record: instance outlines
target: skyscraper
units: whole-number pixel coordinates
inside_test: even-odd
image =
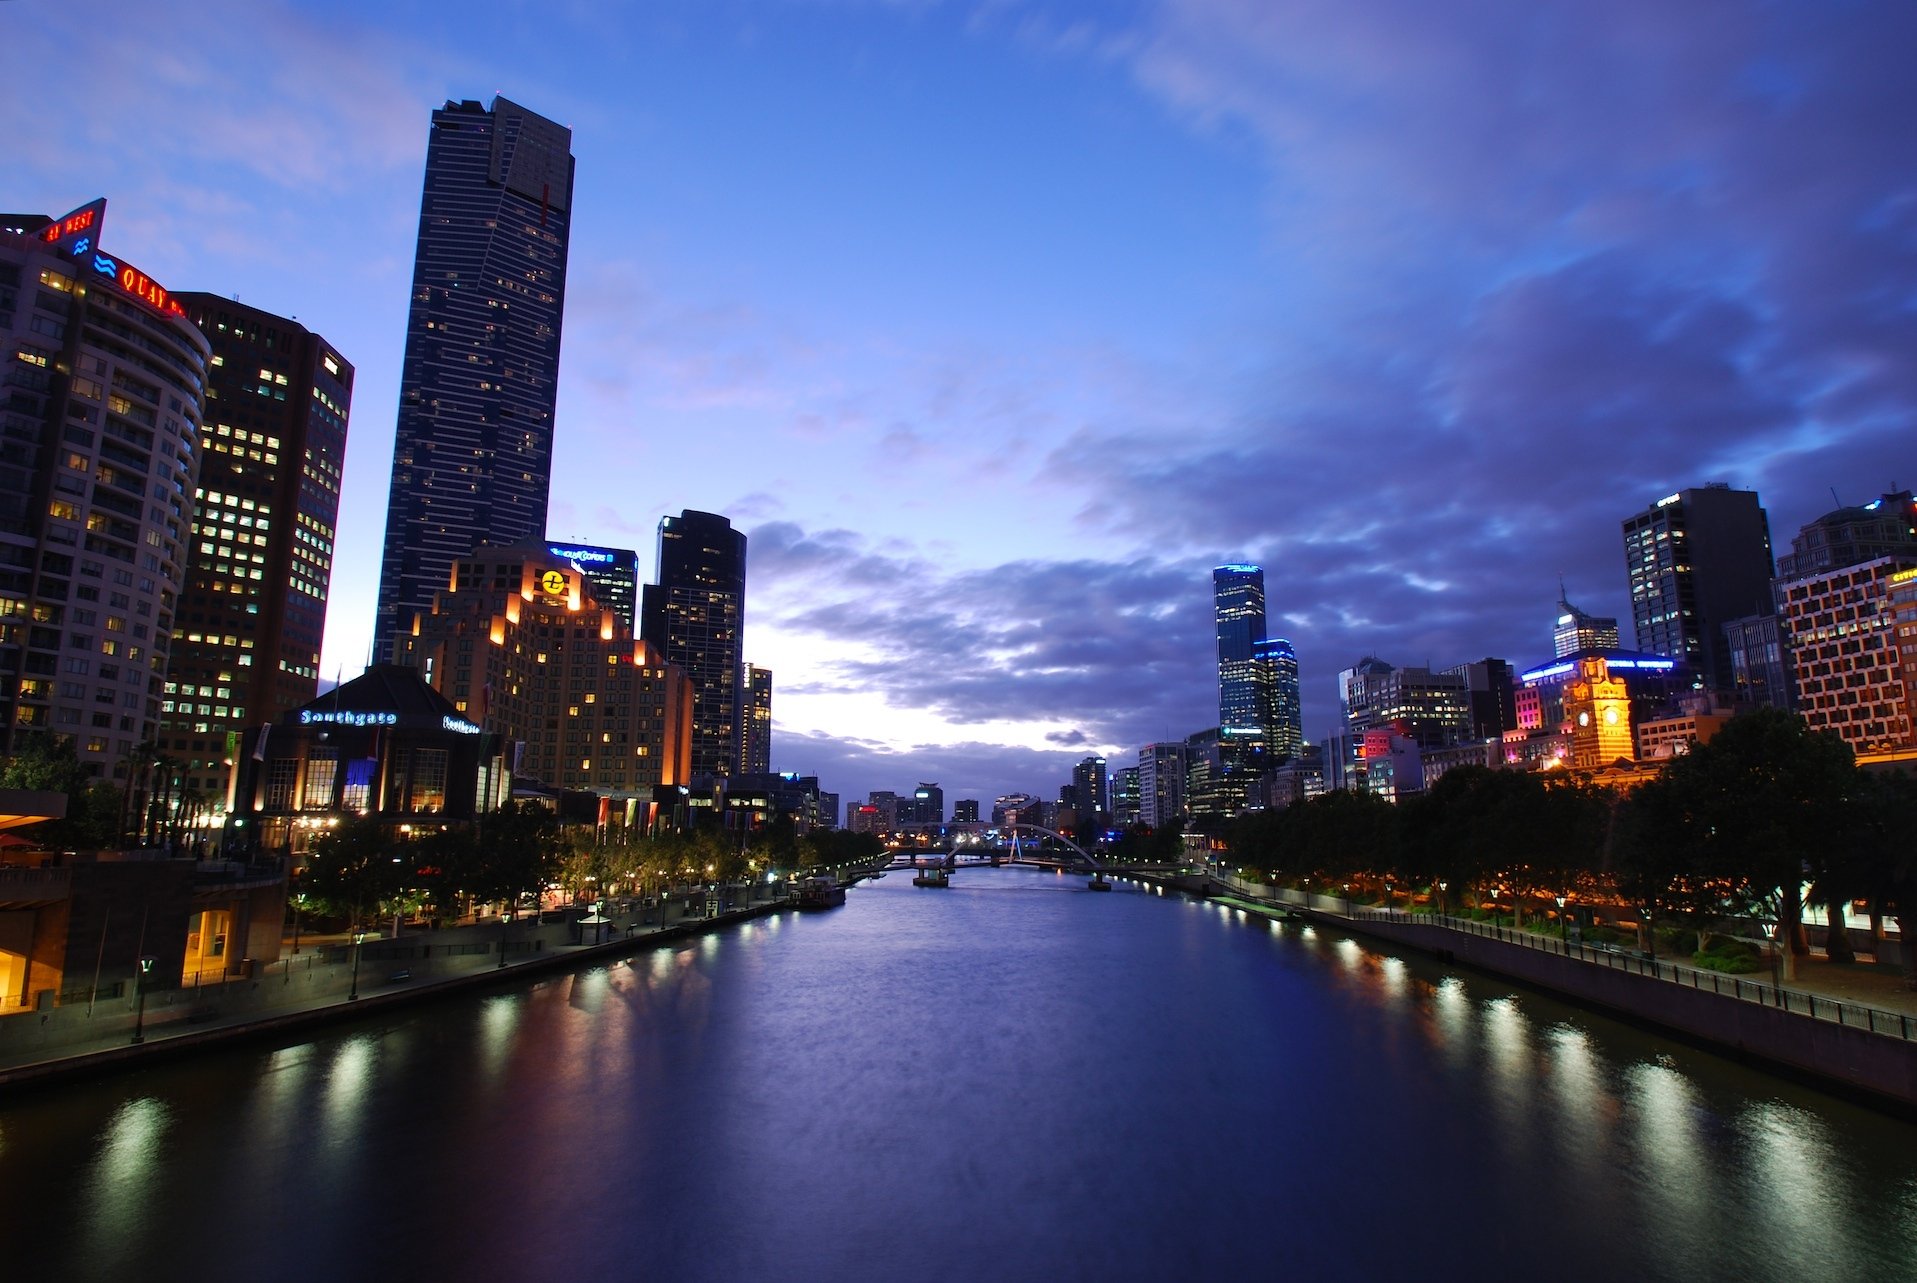
[[[1094,755],[1085,757],[1074,767],[1072,786],[1073,804],[1086,833],[1110,812],[1109,786],[1106,758]]]
[[[746,665],[747,702],[744,751],[742,755],[743,769],[745,773],[768,773],[771,769],[772,699],[773,675],[771,670],[755,665]]]
[[[1253,565],[1229,564],[1213,569],[1218,677],[1218,721],[1222,732],[1263,735],[1269,703],[1255,660],[1255,643],[1265,638],[1265,602],[1263,569]]]
[[[1768,608],[1773,564],[1767,518],[1755,492],[1734,490],[1720,483],[1668,495],[1622,523],[1636,645],[1638,650],[1677,659],[1713,690],[1730,691],[1736,685],[1722,626]]]
[[[1560,609],[1553,630],[1554,655],[1560,659],[1575,655],[1581,651],[1597,649],[1614,650],[1620,648],[1621,640],[1617,618],[1594,616],[1573,605],[1561,586]]]
[[[0,754],[16,751],[34,734],[69,741],[90,774],[112,775],[157,735],[200,462],[208,342],[168,290],[101,247],[104,199],[53,220],[43,215],[0,215],[0,334],[6,398],[0,410]]]
[[[665,517],[660,524],[655,582],[643,586],[641,636],[669,661],[686,669],[695,687],[692,775],[729,775],[737,771],[743,744],[743,626],[747,541],[724,516],[685,509],[679,517]]]
[[[164,689],[160,748],[182,761],[187,787],[209,798],[224,799],[232,750],[244,728],[272,722],[316,697],[354,370],[326,340],[291,320],[213,294],[189,293],[176,296],[211,345],[203,459],[175,640]]]
[[[1283,638],[1264,638],[1254,643],[1253,654],[1257,683],[1267,702],[1265,737],[1268,754],[1274,759],[1295,757],[1303,751],[1304,746],[1298,661],[1292,644]]]
[[[476,101],[450,102],[432,115],[414,271],[374,637],[377,657],[391,658],[395,638],[432,607],[433,593],[447,586],[454,562],[484,542],[503,544],[542,538],[546,521],[574,169],[568,130],[501,97],[488,109]]]

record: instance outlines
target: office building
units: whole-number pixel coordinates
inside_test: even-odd
[[[176,296],[211,346],[203,435],[204,449],[173,649],[163,690],[159,750],[180,761],[184,788],[224,805],[239,735],[249,725],[270,723],[316,697],[354,372],[331,343],[290,319],[204,292]]]
[[[693,697],[688,675],[627,631],[616,614],[591,598],[588,580],[540,541],[500,547],[481,545],[455,563],[451,583],[399,641],[400,662],[420,671],[458,714],[515,744],[515,776],[558,790],[592,791],[609,800],[607,819],[648,828],[659,818],[660,790],[689,783]]]
[[[1511,665],[1503,659],[1488,657],[1482,660],[1455,666],[1444,671],[1446,675],[1460,678],[1464,683],[1469,709],[1469,731],[1466,739],[1479,741],[1498,738],[1518,725],[1515,698],[1515,674]],[[1614,625],[1610,632],[1613,647],[1617,643]]]
[[[405,346],[374,637],[377,656],[388,659],[416,616],[430,611],[434,593],[446,586],[454,563],[482,543],[510,544],[545,537],[574,171],[568,130],[501,97],[488,108],[475,101],[451,102],[432,113]]]
[[[103,247],[104,199],[57,219],[39,215],[0,215],[0,255],[0,382],[0,753],[10,753],[35,733],[71,742],[84,768],[96,776],[124,776],[134,757],[159,739],[164,679],[171,656],[201,462],[201,428],[210,346],[170,291]]]
[[[1617,618],[1589,614],[1570,603],[1561,586],[1560,609],[1553,630],[1554,654],[1561,659],[1585,650],[1612,650],[1622,646]]]
[[[1767,517],[1755,493],[1715,484],[1671,494],[1622,522],[1636,650],[1679,660],[1700,684],[1724,692],[1735,684],[1722,628],[1729,621],[1764,611],[1769,606],[1773,560]]]
[[[1909,552],[1821,570],[1776,584],[1783,629],[1788,636],[1796,709],[1812,729],[1836,733],[1859,754],[1887,752],[1913,746],[1912,708],[1907,698],[1896,616],[1889,592],[1898,576],[1917,568],[1917,546]]]
[[[1257,566],[1238,564],[1215,567],[1213,574],[1216,639],[1219,727],[1262,738],[1269,717],[1270,695],[1255,655],[1255,644],[1265,637],[1265,605],[1263,571]]]
[[[1109,815],[1111,810],[1107,764],[1104,756],[1087,756],[1074,766],[1071,788],[1072,801],[1081,823],[1089,828],[1101,822],[1101,818]]]
[[[1727,622],[1724,626],[1726,648],[1731,668],[1732,688],[1726,693],[1734,704],[1742,707],[1769,706],[1788,710],[1795,707],[1788,650],[1778,615],[1767,611]]]
[[[721,515],[688,510],[660,522],[655,581],[643,587],[641,635],[653,648],[692,677],[695,695],[692,750],[693,776],[725,776],[737,769],[744,739],[742,654],[747,550],[747,537]]]
[[[1138,755],[1140,822],[1155,830],[1183,819],[1185,814],[1185,745],[1181,742],[1161,742],[1142,746]]]
[[[935,782],[919,782],[911,802],[913,822],[923,825],[942,825],[945,821],[943,789]]]
[[[1388,728],[1428,749],[1446,747],[1469,737],[1473,726],[1472,706],[1466,678],[1454,670],[1437,672],[1421,667],[1396,667],[1375,657],[1367,657],[1340,674],[1341,707],[1347,732],[1356,736],[1375,729]]]
[[[635,550],[603,547],[575,542],[547,541],[545,552],[548,556],[562,562],[571,570],[584,578],[588,593],[599,606],[612,610],[628,633],[637,637],[640,631],[637,613],[637,554]]]
[[[1886,557],[1909,555],[1917,546],[1917,501],[1909,490],[1886,494],[1864,505],[1841,507],[1805,525],[1792,540],[1791,552],[1778,559],[1777,579],[1781,581],[1807,577],[1820,571],[1838,569]]]
[[[745,745],[742,758],[747,773],[765,773],[770,772],[772,724],[772,671],[755,665],[746,665],[746,687]]]
[[[1265,638],[1253,643],[1255,681],[1266,700],[1265,751],[1274,762],[1296,756],[1304,749],[1299,669],[1295,651],[1290,641],[1280,638]]]
[[[1140,822],[1140,768],[1134,765],[1119,768],[1111,775],[1111,827],[1122,830]]]

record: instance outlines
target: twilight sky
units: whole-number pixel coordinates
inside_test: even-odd
[[[1546,657],[1559,574],[1585,609],[1628,619],[1619,520],[1672,490],[1719,480],[1760,491],[1779,547],[1821,511],[1917,481],[1917,6],[1840,0],[1448,0],[760,0],[319,2],[13,0],[0,6],[6,209],[56,214],[105,194],[106,245],[172,288],[230,293],[322,332],[358,367],[324,670],[353,675],[370,637],[428,113],[447,99],[507,96],[570,127],[578,160],[550,535],[638,549],[649,571],[659,517],[689,507],[725,513],[750,535],[746,657],[775,670],[775,768],[813,773],[847,798],[937,779],[949,798],[1055,791],[1088,751],[1130,764],[1139,745],[1216,723],[1208,570],[1241,559],[1265,566],[1273,630],[1297,644],[1310,738],[1332,729],[1335,673],[1367,653],[1407,664]]]

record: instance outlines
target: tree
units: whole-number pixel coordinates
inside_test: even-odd
[[[62,818],[40,822],[27,828],[35,840],[51,848],[96,849],[116,845],[121,793],[112,783],[92,778],[69,739],[37,734],[22,737],[14,754],[0,760],[0,787],[65,794],[67,812]]]
[[[472,893],[482,900],[502,900],[516,905],[523,896],[540,892],[559,870],[564,848],[559,821],[552,812],[532,801],[511,802],[481,819],[478,843],[478,864]]]
[[[1672,762],[1664,776],[1693,828],[1690,838],[1704,885],[1722,887],[1725,913],[1764,911],[1776,921],[1787,979],[1792,973],[1791,956],[1808,950],[1802,934],[1802,884],[1813,872],[1822,851],[1853,839],[1859,817],[1852,803],[1863,790],[1850,748],[1833,734],[1811,731],[1799,716],[1764,707],[1730,720],[1711,740]]]
[[[349,918],[355,929],[379,913],[385,904],[398,898],[415,880],[403,845],[377,817],[352,816],[316,840],[309,855],[303,883],[304,894],[325,911]]]

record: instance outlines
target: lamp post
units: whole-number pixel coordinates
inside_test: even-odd
[[[136,978],[136,990],[137,1000],[135,1029],[131,1039],[132,1044],[137,1045],[144,1042],[143,1024],[145,997],[147,982],[157,960],[152,956],[141,956],[138,961],[138,974]]]
[[[1568,928],[1565,916],[1565,911],[1567,896],[1563,894],[1559,894],[1554,897],[1557,907],[1560,921],[1561,941],[1568,945]]]
[[[1773,975],[1773,988],[1776,1004],[1781,1007],[1785,1005],[1781,985],[1781,957],[1778,950],[1778,927],[1775,921],[1763,925],[1769,946],[1771,968]]]
[[[1441,917],[1447,916],[1448,904],[1446,893],[1448,889],[1448,880],[1440,879],[1438,883],[1439,893],[1439,911]]]
[[[348,997],[349,1002],[358,1000],[357,984],[363,935],[356,923],[353,931],[354,943],[350,990]]]

